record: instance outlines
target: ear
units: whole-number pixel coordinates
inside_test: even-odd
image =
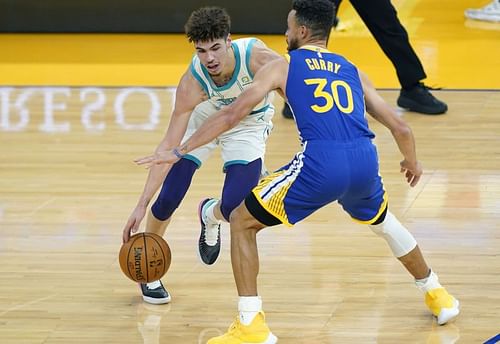
[[[299,28],[299,34],[301,39],[303,39],[307,38],[309,34],[309,30],[306,26],[302,25]]]
[[[226,43],[228,48],[231,46],[232,42],[231,34],[229,33],[226,39]]]

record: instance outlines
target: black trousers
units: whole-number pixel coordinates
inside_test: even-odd
[[[399,20],[395,9],[389,0],[349,0],[381,48],[394,66],[400,83],[403,88],[409,88],[427,76],[418,57],[410,44],[407,32]],[[332,0],[337,10],[342,0]]]

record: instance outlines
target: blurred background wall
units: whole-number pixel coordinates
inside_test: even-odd
[[[263,0],[243,1],[221,0],[210,1],[196,0],[49,0],[0,0],[0,32],[34,32],[57,33],[61,32],[70,33],[84,32],[127,33],[177,33],[182,32],[186,19],[193,10],[202,6],[218,6],[226,8],[232,19],[232,33],[241,33],[282,34],[286,28],[286,16],[290,7],[290,0],[273,0],[271,6],[269,1]]]

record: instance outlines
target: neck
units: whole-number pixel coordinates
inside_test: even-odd
[[[307,40],[300,46],[305,46],[307,45],[319,47],[325,49],[327,49],[327,41],[323,39],[314,39],[312,38]]]

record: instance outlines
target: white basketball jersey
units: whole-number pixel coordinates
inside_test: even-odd
[[[218,109],[228,105],[235,101],[237,97],[241,94],[243,90],[251,84],[253,80],[253,74],[250,69],[250,63],[251,51],[253,46],[257,40],[256,38],[245,38],[232,41],[232,48],[234,52],[235,60],[235,68],[231,80],[226,84],[222,86],[217,86],[213,81],[207,69],[201,64],[197,55],[195,53],[190,66],[190,71],[200,84],[209,98],[208,100]],[[250,114],[254,114],[266,111],[271,105],[272,98],[267,94],[265,98],[256,106]]]

